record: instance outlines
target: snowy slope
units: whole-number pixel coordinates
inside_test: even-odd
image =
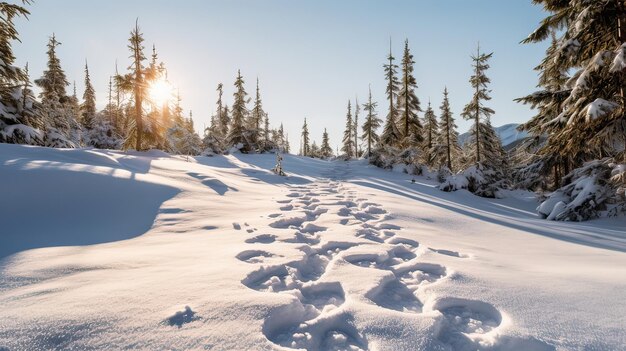
[[[502,142],[502,145],[506,147],[506,146],[523,139],[528,137],[530,135],[526,132],[521,132],[516,129],[520,124],[507,124],[502,126],[494,128],[496,133],[499,137]],[[458,140],[460,145],[464,145],[468,140],[470,136],[469,131],[460,135]]]
[[[0,180],[10,182],[0,196],[0,248],[0,349],[17,350],[52,349],[75,350],[109,349],[234,350],[342,349],[397,350],[619,350],[626,349],[626,308],[623,299],[626,288],[626,237],[623,219],[573,223],[542,221],[534,215],[535,200],[523,192],[499,201],[479,198],[466,192],[444,193],[435,189],[432,181],[418,177],[414,185],[406,174],[386,172],[359,162],[332,162],[285,156],[286,179],[267,172],[275,164],[273,155],[236,155],[190,159],[157,153],[130,154],[96,150],[58,150],[0,144]]]

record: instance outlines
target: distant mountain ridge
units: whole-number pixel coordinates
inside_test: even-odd
[[[514,123],[510,123],[499,127],[494,128],[496,133],[499,137],[502,142],[502,145],[505,147],[520,140],[527,138],[530,135],[526,132],[521,132],[517,130],[518,124]],[[469,131],[460,135],[458,139],[460,145],[463,146],[469,139],[470,135]]]

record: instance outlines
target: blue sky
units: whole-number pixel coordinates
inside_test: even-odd
[[[313,139],[319,143],[324,127],[328,128],[335,149],[343,132],[347,101],[358,96],[360,103],[365,101],[369,83],[375,100],[379,102],[379,115],[382,119],[387,114],[383,68],[391,37],[394,55],[399,60],[406,37],[416,61],[415,74],[419,86],[417,93],[424,109],[430,98],[438,113],[444,86],[448,86],[453,111],[461,132],[466,131],[470,125],[458,115],[473,93],[467,80],[471,74],[470,54],[474,52],[478,41],[485,50],[495,52],[488,75],[492,78],[492,100],[489,105],[496,110],[493,125],[527,121],[534,113],[529,108],[511,101],[534,90],[538,78],[533,69],[541,60],[546,45],[523,45],[518,43],[536,27],[544,15],[540,7],[532,5],[530,0],[379,0],[332,0],[310,1],[288,0],[171,1],[157,0],[118,0],[96,1],[72,0],[38,0],[29,8],[32,13],[28,21],[17,20],[22,42],[14,44],[18,64],[29,62],[32,79],[39,77],[45,68],[47,38],[54,32],[61,44],[57,52],[70,80],[76,80],[78,92],[82,97],[84,60],[88,60],[100,107],[106,103],[108,77],[113,73],[116,58],[122,71],[130,64],[127,40],[137,17],[146,40],[146,55],[153,43],[168,68],[170,80],[180,89],[184,109],[193,111],[197,131],[207,124],[215,105],[217,83],[224,82],[227,103],[232,101],[233,84],[238,68],[246,80],[248,93],[253,94],[256,76],[260,79],[262,97],[273,127],[283,122],[296,152],[303,118],[307,117]]]

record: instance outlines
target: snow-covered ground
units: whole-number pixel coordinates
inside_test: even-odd
[[[538,219],[534,212],[537,202],[529,194],[517,192],[502,200],[481,199],[466,192],[444,193],[434,188],[434,182],[369,167],[363,162],[329,162],[286,155],[284,166],[290,177],[279,177],[268,171],[275,163],[274,155],[236,155],[189,159],[155,152],[131,153],[95,150],[61,150],[0,144],[0,350],[89,350],[93,349],[188,350],[346,349],[351,350],[625,350],[626,342],[626,219],[616,219],[578,223],[552,222]]]

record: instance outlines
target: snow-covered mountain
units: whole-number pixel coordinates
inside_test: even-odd
[[[511,123],[499,127],[495,127],[495,131],[500,138],[504,147],[517,141],[528,137],[530,135],[526,132],[521,132],[516,129],[520,124]],[[459,136],[459,142],[462,146],[466,143],[470,136],[469,132],[465,132]]]
[[[271,154],[182,158],[159,152],[129,152],[87,149],[70,150],[0,144],[0,350],[369,350],[481,350],[485,351],[624,350],[626,263],[625,220],[616,218],[584,223],[568,223],[542,220],[533,213],[538,204],[533,193],[510,191],[504,199],[484,199],[463,191],[448,193],[437,190],[434,180],[371,167],[364,161],[329,161],[285,155],[283,165],[288,177],[277,176],[270,171],[277,159]]]

